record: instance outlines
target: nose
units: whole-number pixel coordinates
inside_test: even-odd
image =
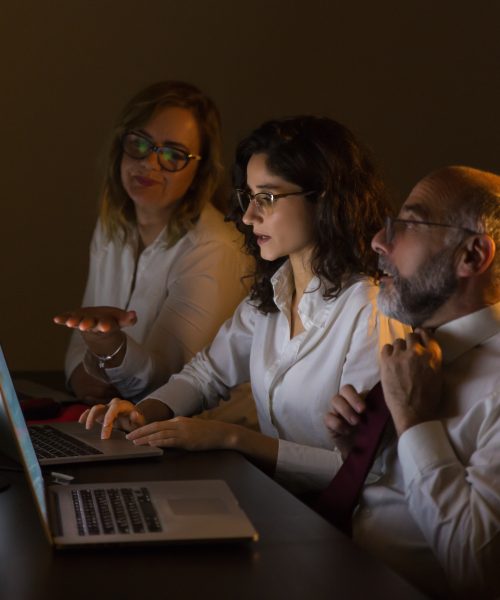
[[[260,211],[256,205],[254,201],[250,201],[248,206],[242,217],[242,220],[245,225],[252,225],[257,222],[262,222],[262,216]]]
[[[371,247],[377,254],[382,255],[389,253],[388,244],[386,237],[386,230],[383,226],[374,236],[371,242]]]
[[[150,169],[155,170],[161,170],[161,167],[159,161],[159,157],[157,152],[153,150],[151,150],[151,151],[143,160],[148,166]]]

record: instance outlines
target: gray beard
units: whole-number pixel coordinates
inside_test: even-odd
[[[377,305],[382,313],[414,327],[418,326],[427,320],[447,301],[457,288],[458,280],[454,271],[454,249],[450,248],[421,266],[415,274],[408,278],[401,278],[395,268],[387,262],[384,257],[379,257],[379,268],[383,270],[392,276],[392,285],[387,288],[381,282],[377,300]]]

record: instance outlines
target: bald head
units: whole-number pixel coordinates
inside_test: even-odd
[[[479,231],[488,233],[500,247],[500,175],[464,166],[450,166],[434,171],[422,180],[417,187],[422,187],[428,193],[432,194],[437,208],[447,222]]]

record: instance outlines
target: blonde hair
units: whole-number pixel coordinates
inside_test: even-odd
[[[151,85],[136,94],[124,107],[113,130],[100,205],[100,218],[105,231],[110,238],[118,237],[125,243],[136,229],[136,217],[133,202],[126,192],[122,184],[120,171],[123,152],[121,144],[122,137],[127,131],[144,126],[158,108],[169,107],[179,107],[189,109],[196,118],[201,138],[201,160],[193,181],[184,198],[173,207],[172,215],[167,226],[166,236],[168,245],[172,247],[196,222],[204,206],[211,201],[219,207],[222,203],[222,192],[223,170],[221,159],[221,128],[220,115],[213,101],[192,84],[178,81],[163,81]]]

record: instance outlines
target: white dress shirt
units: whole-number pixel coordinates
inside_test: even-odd
[[[378,314],[375,301],[377,289],[370,280],[357,278],[336,299],[324,301],[317,277],[312,279],[297,308],[305,331],[290,339],[290,314],[293,289],[293,277],[288,260],[273,277],[274,299],[280,311],[264,315],[246,300],[240,304],[233,317],[223,325],[210,347],[201,352],[164,386],[149,396],[164,401],[177,415],[191,415],[212,406],[219,396],[227,397],[228,389],[250,378],[262,434],[280,438],[276,478],[296,492],[316,490],[326,486],[342,462],[324,422],[324,416],[329,408],[332,396],[345,384],[350,383],[361,393],[368,391],[379,378],[378,354],[382,345],[405,333],[403,326]]]
[[[112,306],[136,311],[138,319],[135,325],[124,330],[127,336],[126,356],[119,367],[105,369],[105,377],[127,398],[136,398],[164,383],[172,373],[178,372],[189,359],[211,341],[221,325],[233,312],[246,293],[241,277],[251,269],[250,259],[242,251],[243,240],[232,223],[225,223],[222,214],[209,204],[203,211],[194,228],[189,231],[172,247],[168,248],[164,232],[142,252],[138,259],[135,284],[132,290],[136,259],[136,243],[123,244],[108,238],[98,222],[91,245],[89,275],[82,306]],[[66,373],[68,378],[77,365],[83,361],[87,370],[96,377],[103,378],[103,372],[98,368],[95,358],[88,352],[79,332],[74,332],[66,357]]]
[[[365,485],[360,505],[354,519],[354,539],[434,597],[450,597],[452,593],[462,597],[481,598],[500,597],[500,303],[445,324],[434,334],[443,351],[444,367],[444,383],[439,420],[429,421],[411,428],[379,455],[371,474],[371,483]]]

